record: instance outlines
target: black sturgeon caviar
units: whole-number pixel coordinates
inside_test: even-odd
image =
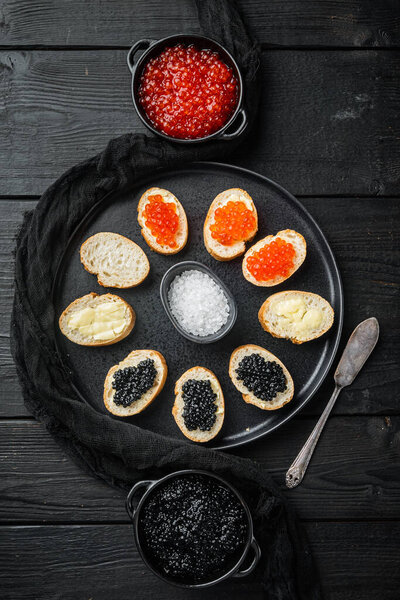
[[[217,398],[217,394],[213,391],[210,380],[201,380],[189,379],[182,385],[182,397],[184,404],[182,415],[186,428],[190,431],[197,429],[204,431],[210,431],[216,421],[216,417],[215,413],[217,409],[217,405],[215,402]]]
[[[259,354],[254,353],[246,356],[241,360],[236,370],[237,378],[242,381],[246,388],[254,394],[258,398],[264,401],[272,401],[279,392],[284,392],[287,387],[287,382],[286,377],[281,366],[274,361],[268,361]]]
[[[247,517],[244,509],[237,498],[231,490],[213,480],[200,475],[187,475],[169,481],[152,495],[144,504],[139,522],[139,534],[146,553],[152,564],[165,576],[187,582],[195,582],[208,581],[227,571],[235,565],[245,546],[248,530]]]
[[[153,359],[146,359],[139,362],[137,366],[126,367],[115,372],[112,381],[112,387],[116,390],[114,396],[113,401],[116,405],[120,405],[124,407],[128,407],[135,401],[141,398],[143,394],[149,390],[153,386],[157,373]]]

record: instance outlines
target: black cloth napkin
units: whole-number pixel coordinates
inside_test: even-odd
[[[52,302],[52,285],[58,263],[73,231],[92,206],[111,190],[117,190],[151,173],[193,160],[226,158],[242,140],[213,142],[188,147],[141,135],[127,134],[111,141],[102,153],[70,169],[44,193],[35,210],[26,215],[17,241],[15,272],[15,295],[11,328],[11,347],[28,410],[43,423],[66,451],[83,467],[111,484],[125,489],[141,478],[155,478],[181,468],[195,468],[213,471],[233,482],[243,493],[249,504],[254,518],[256,536],[262,548],[262,558],[254,577],[260,579],[267,600],[317,600],[321,597],[308,543],[290,508],[265,470],[255,462],[159,435],[139,428],[133,422],[123,421],[100,413],[77,397],[70,380],[55,351],[54,326],[55,314]],[[259,95],[258,77],[259,49],[248,35],[234,2],[227,0],[196,0],[202,33],[221,42],[237,58],[245,83],[245,103],[251,126],[257,111]]]

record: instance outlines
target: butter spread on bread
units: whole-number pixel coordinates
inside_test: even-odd
[[[289,339],[294,343],[300,344],[319,337],[325,333],[332,326],[334,318],[334,312],[328,301],[315,293],[291,290],[277,293],[272,295],[264,302],[259,311],[259,320],[263,328],[275,337],[285,338]]]
[[[101,295],[90,293],[74,301],[64,310],[59,319],[59,325],[62,333],[74,343],[87,346],[101,346],[113,344],[125,338],[133,329],[136,317],[134,310],[127,302],[118,296],[109,293]]]
[[[321,325],[323,318],[322,310],[318,308],[308,308],[304,299],[302,296],[296,296],[293,298],[279,301],[275,303],[272,309],[277,316],[277,324],[283,326],[290,326],[294,333],[303,333],[310,329],[318,328]]]
[[[88,337],[93,337],[94,340],[109,340],[121,333],[125,326],[125,307],[123,303],[118,301],[114,302],[108,302],[92,307],[86,307],[78,311],[72,313],[67,320],[67,324],[69,328],[83,336]]]

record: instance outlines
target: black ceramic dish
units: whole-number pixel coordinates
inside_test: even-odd
[[[136,544],[139,552],[146,565],[160,578],[164,581],[179,587],[195,589],[209,587],[231,577],[238,578],[245,577],[253,571],[261,557],[261,550],[253,534],[253,523],[251,514],[247,505],[242,496],[232,485],[222,478],[210,472],[189,469],[172,473],[158,480],[143,480],[134,485],[127,496],[126,507],[129,516],[133,523]],[[201,583],[185,582],[177,581],[166,576],[155,566],[154,562],[145,550],[140,529],[141,510],[146,502],[156,490],[172,479],[194,474],[198,474],[213,480],[231,490],[242,506],[245,512],[247,520],[247,539],[242,551],[234,565],[214,579]],[[251,551],[255,554],[249,566],[241,568]],[[142,488],[144,491],[138,500],[138,493]]]
[[[236,302],[233,295],[221,279],[215,275],[211,269],[201,263],[194,261],[183,261],[172,266],[164,275],[161,281],[160,288],[160,295],[162,303],[167,315],[178,332],[187,339],[196,343],[205,344],[216,342],[221,339],[230,332],[236,321],[237,315],[237,309]],[[168,295],[169,288],[175,277],[181,274],[185,271],[191,270],[196,270],[208,274],[220,287],[224,292],[228,302],[230,311],[228,319],[226,323],[220,330],[213,334],[202,337],[187,332],[179,323],[174,316],[169,306]]]
[[[175,382],[189,368],[200,365],[214,371],[224,391],[226,410],[224,423],[220,434],[206,445],[215,448],[231,448],[254,440],[275,430],[299,412],[316,392],[327,374],[336,353],[341,331],[343,311],[343,297],[339,274],[329,246],[317,224],[298,201],[284,189],[265,177],[240,168],[212,163],[200,163],[168,172],[157,172],[150,177],[115,193],[108,194],[89,212],[72,237],[63,258],[54,284],[55,328],[58,351],[65,368],[71,372],[74,385],[81,398],[101,413],[108,414],[103,402],[103,383],[109,368],[122,360],[135,348],[154,348],[165,356],[168,366],[168,377],[162,392],[145,411],[124,421],[139,427],[180,440],[186,440],[178,428],[171,414]],[[242,275],[241,258],[226,262],[215,261],[206,251],[203,239],[203,225],[210,203],[220,191],[237,186],[248,191],[258,209],[259,231],[256,240],[285,228],[291,228],[303,234],[307,241],[307,257],[300,269],[287,281],[272,290],[255,286],[246,281]],[[185,260],[202,262],[215,273],[234,295],[238,310],[236,323],[225,337],[212,344],[198,344],[182,337],[167,317],[160,298],[159,287],[163,276],[172,265]],[[114,345],[89,348],[74,344],[62,335],[58,326],[58,317],[70,302],[90,292],[101,294],[109,291],[119,295],[131,304],[136,311],[137,319],[134,329],[128,337]],[[292,289],[311,291],[319,294],[330,302],[335,312],[335,322],[330,331],[322,337],[299,346],[285,340],[273,338],[261,328],[257,316],[261,304],[271,292]],[[266,348],[282,360],[294,379],[295,395],[290,403],[276,411],[264,411],[245,403],[229,378],[228,369],[230,355],[236,347],[250,342]],[[150,260],[150,274],[140,286],[130,289],[104,288],[98,285],[96,277],[84,269],[79,258],[79,246],[91,235],[101,231],[114,231],[131,239],[142,247]],[[177,255],[165,256],[152,252],[143,239],[137,221],[137,204],[142,192],[155,185],[168,189],[184,204],[188,219],[189,237],[185,248]]]
[[[216,41],[201,35],[193,35],[181,34],[166,37],[160,40],[143,39],[136,42],[129,51],[127,57],[128,66],[132,74],[132,100],[138,114],[143,123],[155,134],[169,141],[187,144],[203,142],[215,138],[226,140],[230,140],[239,136],[245,129],[247,125],[247,118],[243,103],[243,82],[238,65],[230,53]],[[238,82],[239,90],[237,105],[233,114],[223,127],[206,137],[193,139],[181,139],[168,136],[154,127],[140,103],[138,96],[141,76],[145,66],[150,59],[158,55],[167,47],[173,47],[179,43],[186,45],[193,45],[200,49],[207,49],[217,52],[222,60],[231,68]],[[136,63],[135,56],[139,51],[143,51]],[[236,128],[232,126],[237,121]]]

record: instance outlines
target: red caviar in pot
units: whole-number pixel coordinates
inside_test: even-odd
[[[179,44],[163,50],[160,55],[149,60],[142,73],[139,91],[139,100],[152,124],[160,131],[174,138],[193,139],[205,137],[215,132],[225,125],[235,110],[238,102],[238,83],[231,68],[222,61],[217,53],[210,50],[200,50],[191,45],[187,47]]]
[[[251,210],[249,210],[243,202],[236,202],[230,201],[215,210],[214,222],[210,227],[211,233],[211,237],[224,245],[229,246],[239,241],[247,240],[248,236],[255,230],[256,224],[256,219]]]
[[[296,252],[292,244],[278,237],[270,243],[265,245],[258,251],[248,257],[246,263],[247,268],[253,277],[258,281],[268,281],[280,277],[287,277],[293,267]]]
[[[156,240],[158,244],[172,248],[176,247],[177,243],[175,238],[179,225],[179,217],[174,203],[170,202],[165,202],[163,198],[160,194],[157,194],[148,196],[148,201],[144,209],[143,214],[146,226]]]

